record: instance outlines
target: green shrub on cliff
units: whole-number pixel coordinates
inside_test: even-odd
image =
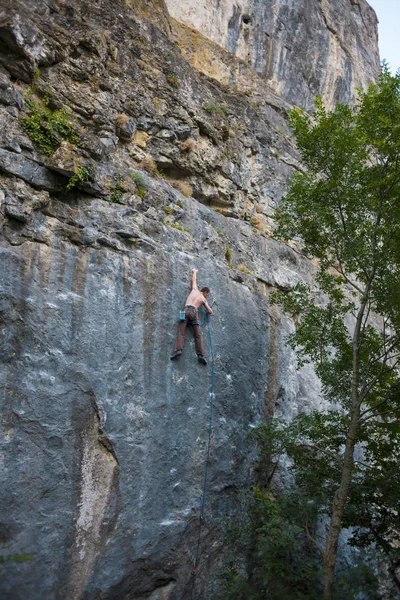
[[[79,185],[82,185],[89,180],[90,176],[93,173],[94,167],[93,165],[84,166],[86,165],[78,165],[74,174],[70,179],[66,187],[66,191],[69,191]]]
[[[71,120],[71,116],[69,111],[66,107],[59,110],[50,110],[49,105],[51,94],[47,91],[42,99],[34,98],[34,89],[31,89],[29,93],[25,95],[25,104],[28,115],[21,117],[21,126],[38,150],[48,156],[52,156],[60,145],[62,141],[67,141],[75,146],[79,146],[80,139]]]

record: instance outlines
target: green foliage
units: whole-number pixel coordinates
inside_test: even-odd
[[[137,194],[140,198],[144,199],[147,195],[148,183],[148,181],[146,177],[140,173],[136,171],[132,171],[131,170],[130,175],[137,187]]]
[[[20,563],[32,560],[32,555],[26,554],[11,554],[13,555],[1,556],[0,557],[0,565],[4,564],[7,562],[16,562]]]
[[[192,231],[187,227],[181,223],[170,223],[172,224],[168,224],[173,228],[186,233],[190,235],[192,235]]]
[[[120,203],[126,190],[122,186],[124,182],[123,176],[118,173],[114,175],[114,181],[115,183],[110,189],[109,203]]]
[[[235,521],[229,524],[227,532],[227,546],[235,548],[235,552],[230,555],[222,576],[221,595],[216,598],[252,600],[320,599],[322,595],[321,579],[322,575],[321,555],[323,551],[321,533],[317,525],[321,516],[328,514],[332,495],[340,469],[340,450],[345,439],[347,424],[346,419],[340,411],[332,411],[327,414],[300,415],[288,424],[277,421],[251,431],[250,437],[258,447],[260,459],[257,471],[258,485],[249,493],[242,495]],[[365,600],[377,600],[377,578],[367,563],[360,562],[338,571],[333,600],[358,600],[361,591]],[[273,477],[282,469],[292,480],[291,485],[283,493],[274,492],[270,484]]]
[[[226,115],[228,114],[228,110],[225,106],[212,103],[207,103],[203,105],[203,109],[207,112],[211,114]]]
[[[319,413],[315,411],[307,415],[301,414],[296,417],[288,424],[275,420],[270,424],[262,426],[252,432],[252,436],[258,444],[260,451],[260,471],[267,482],[276,471],[280,470],[282,463],[287,456],[291,459],[291,475],[296,484],[296,490],[291,496],[303,499],[299,504],[299,514],[305,514],[302,522],[304,527],[308,521],[313,521],[322,513],[327,514],[337,478],[340,473],[340,451],[345,440],[348,421],[341,412],[332,410],[325,414]]]
[[[238,519],[230,523],[227,533],[227,546],[235,548],[235,555],[230,556],[222,576],[221,594],[218,598],[230,600],[304,600],[317,600],[320,596],[320,568],[315,550],[310,544],[301,527],[297,525],[295,513],[283,497],[280,502],[269,488],[255,487],[251,493],[242,496]]]
[[[180,82],[177,76],[173,74],[167,74],[166,79],[168,83],[172,86],[177,88],[180,87]]]
[[[249,269],[243,264],[239,264],[237,267],[237,269],[247,275],[251,275],[251,273]]]
[[[48,107],[51,95],[48,91],[41,101],[34,97],[35,88],[32,86],[29,93],[25,97],[25,104],[27,109],[28,115],[21,118],[21,127],[29,137],[35,146],[44,154],[51,157],[60,145],[62,141],[66,141],[79,147],[80,139],[71,120],[71,116],[69,111],[66,107],[60,110],[52,110]]]
[[[177,230],[185,233],[189,235],[193,235],[191,230],[180,222],[174,223],[168,222],[170,221],[163,220],[162,223],[165,226],[170,227]]]
[[[223,228],[219,227],[216,227],[214,228],[217,234],[220,235],[224,235],[224,233],[225,233]]]
[[[181,208],[183,208],[183,202],[180,200],[179,199],[176,203],[177,206]]]
[[[228,246],[226,246],[225,249],[225,258],[229,265],[231,265],[232,261],[233,253],[232,254],[232,249]]]
[[[368,600],[382,600],[382,595],[379,590],[379,581],[372,567],[360,560],[356,560],[354,565],[338,573],[335,583],[335,587],[333,597],[334,600],[352,599],[357,600],[361,598]]]
[[[94,165],[83,166],[85,165],[78,165],[74,174],[70,179],[66,187],[66,191],[70,190],[77,186],[81,185],[89,180],[91,175],[94,170]]]
[[[146,190],[148,187],[148,182],[145,176],[140,173],[136,171],[132,171],[131,170],[130,175],[135,184],[136,184],[138,188],[142,188]]]
[[[400,105],[399,98],[400,76],[392,77],[384,71],[378,85],[371,85],[367,93],[361,93],[356,111],[347,106],[338,105],[334,112],[328,113],[319,99],[313,119],[298,109],[292,112],[291,121],[302,158],[307,167],[307,172],[295,174],[278,214],[279,224],[278,236],[289,240],[301,235],[306,252],[320,260],[323,269],[333,264],[350,279],[350,285],[366,284],[374,269],[379,269],[379,276],[374,283],[374,294],[379,312],[388,310],[388,299],[383,296],[382,277],[386,283],[400,259],[399,228],[400,207],[397,201],[400,190],[397,159],[400,152]],[[393,279],[393,291],[399,291],[399,276]]]
[[[0,565],[3,565],[8,562],[13,562],[22,563],[27,561],[32,560],[33,556],[29,554],[23,553],[25,554],[13,553],[15,554],[0,555]],[[2,551],[7,549],[12,545],[10,544],[6,545],[4,545],[0,546],[0,550]]]
[[[141,198],[144,199],[147,195],[148,191],[144,188],[143,187],[139,187],[137,191],[137,195]]]
[[[340,529],[334,525],[335,520],[356,528],[354,542],[367,546],[373,541],[394,565],[400,556],[393,542],[400,533],[395,497],[400,495],[398,453],[393,451],[400,444],[400,381],[398,368],[400,353],[400,74],[392,77],[384,67],[377,85],[371,84],[367,92],[360,92],[356,108],[339,105],[329,113],[318,98],[312,118],[299,109],[292,112],[291,122],[306,171],[295,174],[277,215],[278,225],[277,236],[282,240],[297,239],[307,255],[317,258],[320,268],[315,289],[299,284],[287,294],[277,293],[271,301],[280,305],[296,322],[296,330],[287,340],[296,351],[300,365],[312,362],[321,381],[323,394],[338,410],[322,415],[314,412],[294,420],[293,424],[271,430],[282,452],[291,457],[293,477],[307,502],[315,505],[319,514],[330,514],[332,523],[323,557],[332,575],[336,552],[335,545]],[[325,582],[325,597],[332,597],[328,576]],[[357,462],[355,450],[357,442],[364,461]],[[388,477],[396,491],[392,494],[387,488]],[[336,583],[336,594],[342,584]]]
[[[351,541],[351,545],[367,548],[375,544],[385,557],[389,565],[389,570],[394,579],[400,584],[396,574],[396,570],[400,560],[400,549],[396,541],[400,536],[400,515],[398,509],[400,482],[400,475],[398,453],[400,446],[400,424],[399,419],[380,419],[376,421],[370,420],[365,422],[360,435],[360,440],[363,445],[363,460],[357,463],[349,503],[345,510],[344,525],[354,527],[354,532]],[[397,404],[400,390],[394,390]]]

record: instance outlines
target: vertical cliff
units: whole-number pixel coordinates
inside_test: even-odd
[[[276,3],[271,17],[267,4],[221,6],[212,22],[216,29],[206,30],[188,1],[176,15],[177,5],[160,2],[41,0],[36,2],[4,0],[0,13],[0,68],[1,348],[1,442],[0,543],[6,545],[5,553],[31,553],[32,561],[2,566],[0,587],[2,599],[163,599],[210,598],[217,587],[219,566],[224,553],[222,520],[235,513],[237,492],[251,483],[256,457],[247,442],[247,431],[277,410],[289,417],[308,406],[321,406],[318,382],[309,366],[299,370],[284,338],[294,325],[269,309],[268,293],[313,278],[314,267],[302,255],[272,239],[273,213],[293,169],[300,167],[286,119],[292,104],[309,106],[314,93],[322,92],[329,101],[350,99],[354,86],[374,78],[377,66],[375,18],[367,3],[336,2],[345,9],[342,15],[320,2]],[[198,364],[189,334],[183,356],[175,363],[169,359],[176,331],[178,313],[188,292],[191,266],[198,267],[200,284],[211,287],[214,312],[211,327],[215,358],[214,435],[199,567],[194,580],[191,567],[197,543],[209,418],[210,368]],[[297,58],[290,65],[284,56],[289,53]],[[210,338],[204,333],[208,356]]]
[[[356,87],[364,87],[375,78],[379,67],[377,39],[377,22],[375,13],[365,0],[309,0],[299,2],[295,0],[207,0],[200,2],[193,0],[184,3],[174,0],[166,0],[171,16],[178,22],[194,29],[213,42],[245,62],[282,98],[295,105],[310,109],[316,96],[321,95],[328,106],[333,106],[336,102],[348,103],[355,99]],[[219,80],[224,79],[224,73],[214,73]],[[176,23],[177,31],[182,28]],[[201,67],[201,58],[197,64]]]

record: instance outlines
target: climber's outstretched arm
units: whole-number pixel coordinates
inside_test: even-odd
[[[194,289],[198,289],[197,282],[197,270],[196,268],[192,268],[192,290]]]

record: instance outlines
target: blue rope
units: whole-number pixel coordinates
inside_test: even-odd
[[[211,450],[211,446],[213,435],[212,436],[213,413],[213,403],[215,396],[214,390],[215,384],[215,371],[214,356],[210,323],[210,314],[207,312],[201,324],[201,327],[207,321],[207,326],[210,350],[211,358],[211,364],[212,368],[211,373],[211,387],[209,405],[209,421],[208,440],[207,453],[205,459],[205,468],[203,484],[203,493],[200,499],[200,508],[199,531],[197,543],[196,554],[193,563],[192,573],[196,575],[196,571],[200,556],[201,536],[202,528],[204,520],[204,515],[209,465]],[[194,585],[194,581],[193,579],[192,596],[193,598]]]

